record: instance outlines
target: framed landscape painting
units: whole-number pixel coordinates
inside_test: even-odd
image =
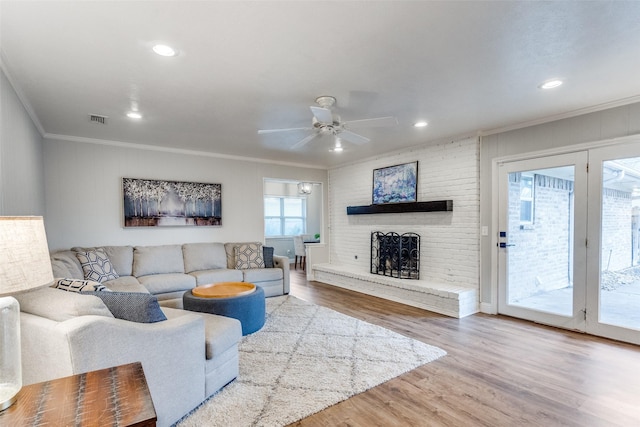
[[[125,227],[172,226],[221,226],[221,184],[216,184],[127,178],[123,178],[122,185],[124,202],[123,207]]]
[[[417,189],[418,161],[408,163],[382,168],[374,169],[373,174],[373,189],[372,194],[373,204],[417,202]]]

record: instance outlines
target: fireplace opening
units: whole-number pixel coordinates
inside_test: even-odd
[[[399,234],[394,232],[384,233],[375,231],[371,233],[371,273],[392,277],[404,279],[419,279],[420,249],[420,236],[415,233],[409,233]]]

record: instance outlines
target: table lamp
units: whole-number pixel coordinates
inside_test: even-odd
[[[4,410],[13,404],[22,385],[20,330],[20,315],[18,301],[10,295],[49,285],[53,282],[53,276],[43,219],[42,217],[0,217],[0,411]]]

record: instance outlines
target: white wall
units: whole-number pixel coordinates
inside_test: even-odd
[[[0,69],[0,215],[10,216],[17,215],[45,215],[44,175],[43,171],[42,138],[3,71]]]
[[[326,183],[327,171],[213,157],[203,153],[199,155],[105,145],[46,139],[44,146],[47,215],[45,219],[50,249],[58,249],[78,246],[131,244],[145,245],[211,241],[264,241],[263,204],[263,179],[270,178],[305,180]],[[153,227],[123,228],[121,181],[123,177],[216,183],[222,183],[222,227]]]
[[[478,143],[476,138],[430,145],[396,154],[330,170],[329,175],[330,231],[331,243],[330,262],[349,266],[363,272],[370,272],[370,233],[374,231],[391,232],[415,232],[421,236],[421,250],[420,279],[429,281],[462,284],[478,288],[479,195],[478,168]],[[371,204],[372,179],[373,169],[414,161],[418,159],[418,201],[453,200],[453,212],[400,213],[396,214],[346,215],[346,206]]]
[[[493,212],[492,199],[492,161],[497,158],[563,147],[632,135],[640,134],[640,103],[636,103],[581,115],[538,125],[481,137],[480,163],[481,225],[489,227],[489,235],[481,237],[481,290],[480,299],[483,311],[491,311],[491,307],[495,307],[498,301],[493,301],[491,291],[497,284],[491,282],[492,254],[496,249],[491,243],[491,238],[499,231],[492,229],[492,219],[498,212]]]

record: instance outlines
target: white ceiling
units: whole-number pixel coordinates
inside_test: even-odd
[[[329,167],[445,138],[531,122],[606,103],[639,100],[640,90],[640,1],[567,2],[300,1],[0,1],[2,63],[47,136],[65,135],[80,140],[101,140],[161,146],[315,166]],[[289,148],[308,133],[257,135],[258,129],[310,126],[312,116],[309,108],[319,94],[337,97],[337,112],[345,121],[390,115],[398,118],[398,127],[357,130],[373,141],[360,147],[346,143],[344,153],[330,153],[331,140],[316,139],[297,151]],[[179,56],[167,59],[151,53],[150,46],[159,40],[179,48]],[[555,76],[565,79],[565,85],[549,92],[537,88],[540,83]],[[109,116],[106,127],[88,122],[89,113]],[[124,115],[135,104],[145,117],[135,122]],[[411,126],[418,119],[428,120],[429,127],[418,129]]]

